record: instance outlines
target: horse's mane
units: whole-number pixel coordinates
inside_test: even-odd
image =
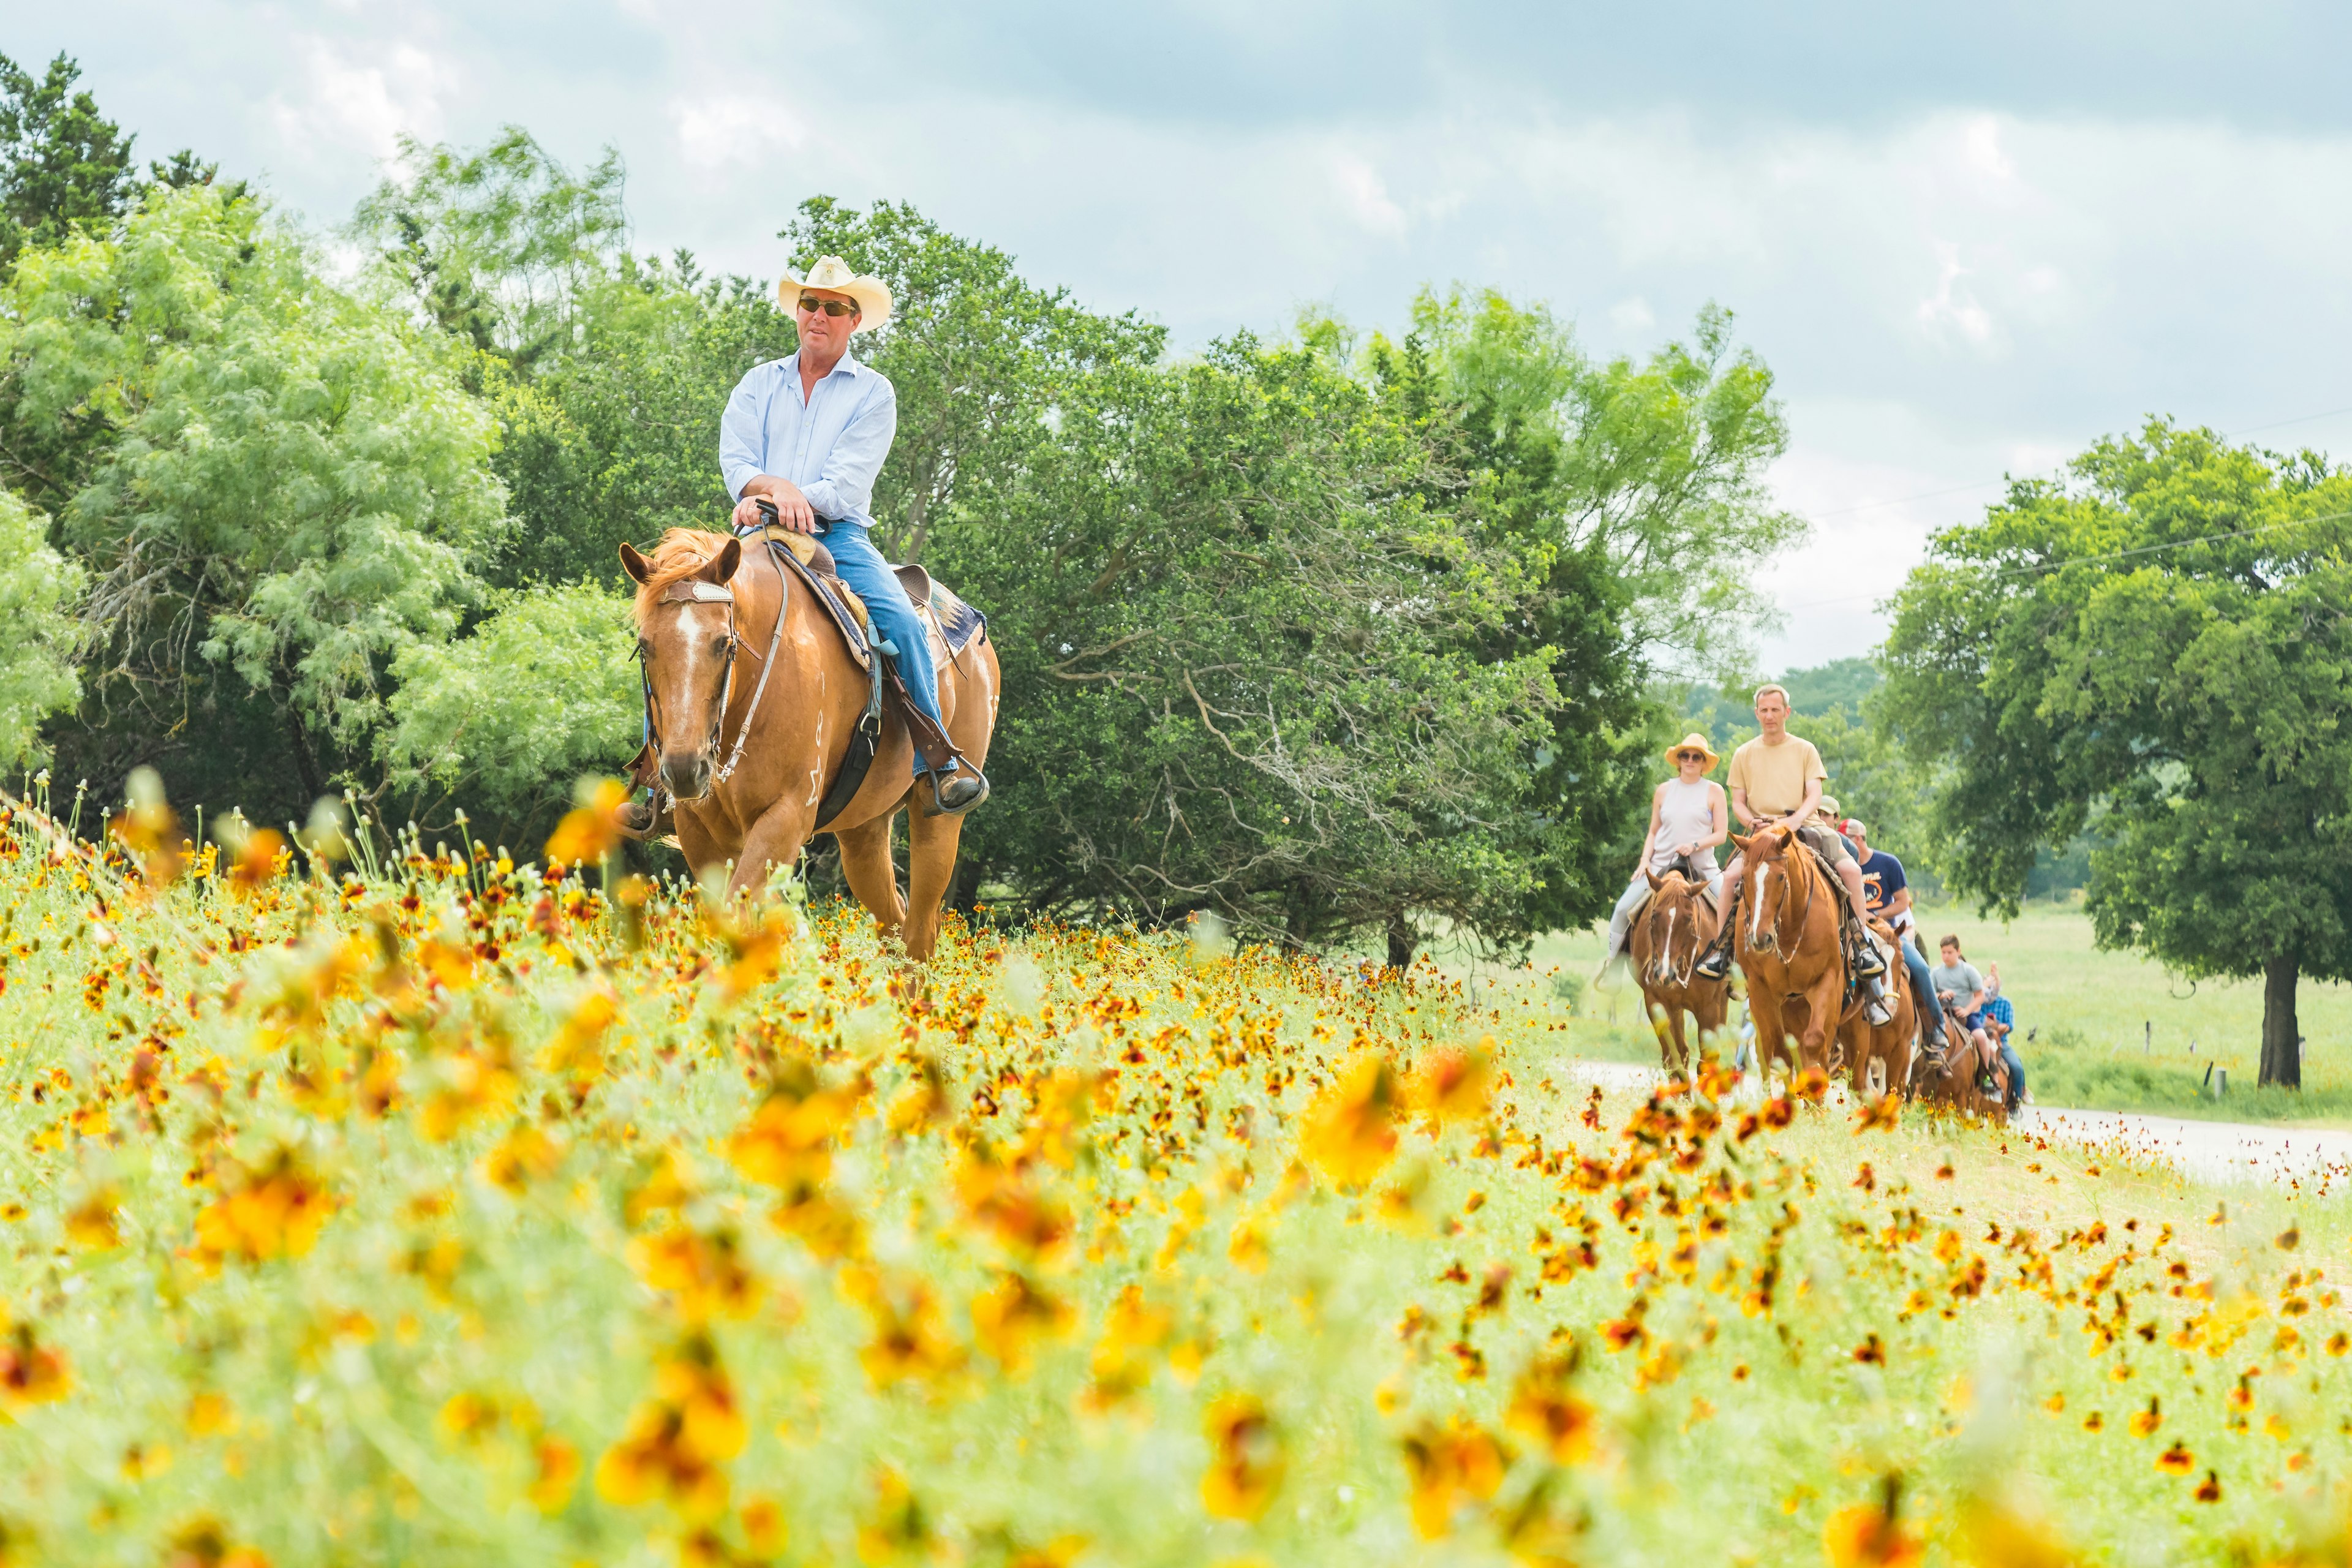
[[[668,529],[646,559],[651,569],[646,581],[638,586],[633,611],[640,621],[667,586],[698,574],[727,544],[730,536],[691,528],[675,527]]]

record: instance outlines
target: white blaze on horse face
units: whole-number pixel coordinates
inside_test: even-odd
[[[679,669],[672,683],[674,697],[665,701],[664,707],[681,714],[680,735],[664,737],[665,745],[685,744],[689,734],[698,740],[710,727],[708,715],[688,720],[687,704],[694,700],[700,689],[696,675],[698,657],[705,634],[698,623],[706,607],[699,604],[680,605],[677,618]]]
[[[1765,930],[1762,915],[1770,868],[1769,861],[1759,864],[1757,869],[1757,894],[1752,901],[1750,942],[1751,946],[1761,947]]]

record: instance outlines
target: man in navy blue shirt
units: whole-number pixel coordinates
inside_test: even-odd
[[[1871,848],[1865,825],[1858,819],[1848,818],[1843,825],[1843,833],[1854,847],[1855,858],[1861,869],[1865,903],[1873,915],[1885,921],[1897,933],[1899,949],[1912,981],[1915,1005],[1924,1036],[1935,1011],[1933,984],[1928,967],[1917,946],[1907,879],[1900,860],[1890,853]]]

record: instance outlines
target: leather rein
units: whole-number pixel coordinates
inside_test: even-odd
[[[731,588],[696,577],[668,584],[656,602],[661,604],[721,603],[727,606],[727,633],[719,699],[700,752],[716,757],[724,742],[725,717],[732,697],[734,658],[741,641],[736,623],[737,598]],[[731,777],[741,759],[761,700],[775,665],[788,609],[789,578],[779,564],[780,602],[761,672],[730,752],[711,776],[709,789],[713,791]],[[660,723],[659,703],[650,676],[651,647],[641,635],[636,647],[645,707],[643,742],[659,749]],[[656,816],[678,803],[664,783],[654,785]]]
[[[1803,901],[1799,910],[1795,941],[1801,943],[1808,922],[1815,888],[1823,869],[1815,863],[1814,852],[1800,835],[1791,831],[1782,858],[1785,879],[1789,879],[1786,863],[1792,858],[1803,859],[1806,870],[1801,879],[1803,884]],[[1795,948],[1788,945],[1790,939],[1783,928],[1789,913],[1786,896],[1777,900],[1772,928],[1776,947],[1785,966],[1794,955]],[[1759,858],[1759,868],[1767,863]]]
[[[1665,978],[1673,984],[1686,988],[1691,984],[1693,970],[1700,954],[1706,950],[1709,942],[1697,936],[1698,923],[1695,918],[1691,923],[1692,939],[1684,956],[1671,968],[1665,970]],[[1654,891],[1644,912],[1643,929],[1654,942],[1654,922],[1657,917],[1656,898]],[[1684,883],[1695,891],[1694,907],[1706,900],[1704,883],[1693,885],[1686,875]]]

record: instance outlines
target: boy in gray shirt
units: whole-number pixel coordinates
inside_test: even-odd
[[[1948,1009],[1956,1014],[1979,1055],[1979,1086],[1989,1092],[1993,1089],[1991,1068],[1997,1050],[1982,1026],[1982,1011],[1985,1001],[1984,981],[1979,971],[1964,960],[1957,934],[1945,936],[1939,943],[1940,964],[1929,971],[1939,1011]]]

